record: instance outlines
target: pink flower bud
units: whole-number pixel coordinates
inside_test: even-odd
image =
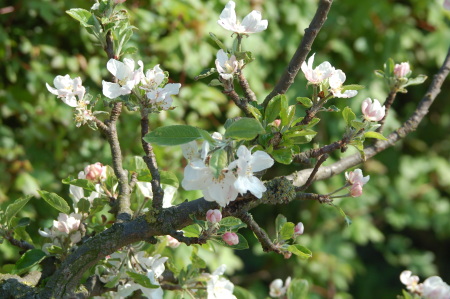
[[[167,236],[168,240],[168,246],[172,248],[177,248],[181,243],[176,239],[169,235]]]
[[[279,119],[275,119],[273,122],[273,123],[276,127],[280,127],[281,124],[281,120]]]
[[[222,214],[221,214],[220,210],[214,209],[216,210],[208,210],[206,216],[207,221],[208,221],[213,224],[220,222],[222,218]]]
[[[85,176],[86,179],[92,181],[97,182],[106,179],[106,166],[104,166],[99,162],[97,162],[97,163],[86,166],[84,170]]]
[[[295,226],[294,231],[294,237],[299,235],[303,234],[304,230],[304,226],[302,222],[300,222]]]
[[[370,98],[368,98],[363,101],[361,108],[365,119],[369,121],[379,121],[384,118],[385,114],[385,106],[381,106],[380,102],[378,100],[374,99],[373,103]]]
[[[286,251],[282,253],[284,254],[283,255],[285,259],[287,259],[291,258],[292,254],[292,252]]]
[[[226,232],[222,237],[225,242],[229,245],[231,246],[233,245],[237,245],[239,242],[239,238],[237,234],[232,232]]]
[[[350,190],[350,193],[352,197],[357,197],[361,196],[363,192],[362,191],[362,184],[358,183],[354,184],[353,184]]]
[[[408,62],[403,62],[400,64],[396,64],[394,67],[394,75],[398,78],[402,78],[409,74],[410,70],[410,66]]]

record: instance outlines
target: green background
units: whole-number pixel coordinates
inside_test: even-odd
[[[348,228],[336,209],[313,202],[296,202],[286,206],[261,206],[252,211],[256,221],[270,233],[274,231],[274,218],[281,212],[292,222],[303,221],[306,232],[298,241],[313,252],[313,258],[306,261],[263,253],[251,232],[242,231],[254,246],[250,250],[236,252],[220,251],[221,259],[227,263],[230,277],[235,284],[250,289],[258,299],[268,295],[268,284],[275,278],[293,277],[307,279],[312,287],[308,298],[391,298],[401,293],[400,272],[407,268],[424,278],[437,274],[450,283],[450,137],[450,87],[447,79],[440,94],[417,131],[396,145],[366,162],[362,168],[371,178],[360,198],[348,198],[335,201],[354,221]],[[14,10],[0,15],[0,204],[3,209],[13,200],[25,194],[35,194],[39,188],[59,193],[69,200],[67,186],[61,183],[62,178],[76,174],[88,164],[98,162],[111,163],[109,148],[103,136],[87,127],[75,128],[72,110],[47,91],[45,82],[52,84],[55,75],[79,76],[94,95],[101,92],[101,80],[107,78],[106,56],[84,29],[64,12],[75,7],[89,9],[93,2],[61,0],[55,1],[20,0],[0,5]],[[414,75],[425,74],[429,76],[424,85],[410,87],[408,93],[399,95],[390,112],[385,132],[393,131],[411,114],[443,60],[450,42],[450,12],[443,10],[441,1],[416,0],[392,1],[365,1],[347,0],[334,2],[326,23],[313,46],[311,53],[316,53],[316,65],[326,60],[347,74],[347,84],[361,84],[367,86],[355,98],[334,100],[333,104],[341,108],[349,106],[359,113],[360,103],[367,97],[383,100],[388,92],[382,80],[375,77],[373,71],[382,67],[387,58],[391,57],[397,62],[410,61]],[[182,88],[174,103],[176,110],[151,116],[152,127],[173,124],[189,124],[213,131],[223,131],[222,125],[227,118],[237,116],[240,111],[216,88],[207,86],[209,80],[193,80],[204,68],[213,67],[217,49],[207,33],[213,32],[231,48],[231,33],[217,25],[217,18],[227,1],[146,1],[128,0],[123,7],[130,10],[132,24],[139,28],[129,43],[140,50],[130,58],[143,60],[146,69],[158,64],[170,73],[171,82],[181,82]],[[244,48],[252,52],[257,59],[243,71],[259,100],[263,100],[274,85],[294,52],[315,12],[317,0],[259,1],[237,1],[237,15],[242,19],[252,8],[260,10],[269,22],[269,28],[244,40]],[[21,213],[21,217],[30,217],[32,222],[26,230],[37,244],[43,244],[36,229],[50,226],[58,212],[35,197]],[[139,120],[137,113],[125,112],[118,127],[125,156],[141,155]],[[345,129],[340,113],[324,113],[314,143],[325,144],[338,140]],[[156,149],[160,169],[175,171],[181,180],[184,162],[179,147]],[[19,256],[19,252],[6,242],[0,246],[0,270],[5,271]],[[341,174],[329,180],[314,183],[309,191],[327,193],[343,185],[345,177]],[[290,99],[310,95],[304,75],[300,74],[288,93]],[[287,174],[304,166],[295,164],[289,167],[278,165],[271,170],[267,177]],[[177,201],[200,196],[198,192],[179,191]],[[334,153],[325,165],[352,153],[351,149],[346,154]],[[214,262],[214,255],[204,255],[205,260]]]

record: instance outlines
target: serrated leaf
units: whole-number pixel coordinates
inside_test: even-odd
[[[377,132],[366,132],[365,134],[364,132],[364,137],[367,138],[373,138],[383,140],[389,140],[381,134]]]
[[[351,126],[352,121],[356,119],[356,116],[350,107],[349,108],[348,106],[343,109],[342,113],[344,120],[348,126]]]
[[[129,54],[130,54],[130,55],[135,53],[139,50],[135,47],[131,46],[132,47],[129,47],[122,52],[122,55]]]
[[[68,214],[70,213],[70,208],[66,201],[63,198],[56,194],[42,190],[38,190],[38,192],[45,201],[51,206],[57,210],[63,213]]]
[[[90,27],[93,26],[87,23],[92,16],[91,12],[81,8],[72,8],[74,9],[67,10],[66,13],[76,20],[80,22],[80,24],[84,27]]]
[[[177,145],[184,144],[197,139],[202,137],[201,136],[197,128],[191,126],[185,125],[173,125],[171,126],[160,127],[149,133],[143,138],[146,142],[163,146],[172,146]]]
[[[39,249],[31,249],[24,253],[16,263],[14,269],[12,270],[12,274],[20,275],[26,272],[31,268],[36,265],[40,263],[46,256],[45,252]]]
[[[250,63],[255,60],[254,56],[253,56],[252,52],[248,51],[243,51],[245,52],[235,52],[234,54],[236,58],[236,60],[243,60],[245,65],[249,64]]]
[[[209,166],[212,171],[215,178],[219,178],[221,174],[223,169],[227,166],[228,162],[227,157],[227,152],[223,149],[219,149],[212,154],[210,159]]]
[[[306,299],[308,295],[308,290],[309,286],[307,281],[303,279],[292,279],[291,282],[287,291],[287,298],[290,299]]]
[[[291,222],[286,222],[283,226],[281,230],[280,231],[280,236],[283,240],[287,240],[292,238],[294,233],[295,224]]]
[[[296,100],[298,102],[303,106],[306,108],[308,108],[312,107],[313,103],[312,100],[306,97],[297,97]]]
[[[303,246],[298,244],[296,244],[288,246],[287,250],[298,256],[303,259],[307,259],[312,257],[312,252],[307,248]]]
[[[238,218],[230,216],[222,219],[219,223],[222,226],[229,227],[238,226],[242,224],[242,221]]]
[[[138,284],[146,288],[155,289],[157,289],[161,286],[152,284],[151,281],[146,275],[133,272],[129,271],[126,271],[127,275],[131,278]]]
[[[90,204],[89,200],[85,199],[86,198],[82,198],[78,201],[77,206],[79,213],[88,213],[90,208]]]
[[[72,179],[72,177],[68,177],[68,178],[62,180],[62,183],[66,184],[71,185],[77,186],[89,191],[96,191],[94,183],[92,181],[84,179]]]
[[[218,71],[214,68],[209,68],[204,70],[203,70],[200,74],[195,77],[194,76],[194,80],[196,80],[197,82],[197,80],[205,78],[217,72]]]
[[[201,227],[197,224],[192,224],[194,225],[190,225],[182,229],[186,237],[197,237],[200,235],[201,231]]]
[[[17,199],[12,203],[7,206],[4,216],[3,221],[7,226],[9,226],[12,219],[28,202],[32,197],[31,195],[27,195],[25,196]]]
[[[258,120],[251,118],[241,118],[231,124],[228,128],[225,133],[225,137],[234,139],[239,140],[250,140],[255,138],[259,134],[264,134],[265,131],[261,124]]]
[[[173,186],[176,188],[180,187],[179,186],[179,182],[177,177],[173,172],[167,171],[160,171],[160,180],[162,184]]]
[[[264,112],[264,118],[268,124],[274,121],[278,116],[281,110],[281,97],[285,95],[277,95],[270,100],[267,105]]]
[[[272,152],[272,155],[275,160],[280,163],[288,165],[292,163],[293,158],[292,157],[292,153],[290,149],[277,149]]]
[[[227,52],[227,48],[225,46],[217,37],[214,33],[210,32],[209,33],[209,34],[211,38],[219,47],[220,48],[224,51]]]

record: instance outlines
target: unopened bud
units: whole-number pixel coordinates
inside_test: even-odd
[[[208,221],[213,224],[220,222],[222,218],[222,214],[221,214],[220,210],[214,209],[216,210],[208,210],[206,216],[207,221]]]
[[[295,226],[294,231],[294,236],[297,236],[303,234],[304,230],[304,226],[302,222],[300,222]]]
[[[399,64],[396,64],[394,67],[394,75],[398,78],[402,78],[409,74],[410,70],[410,66],[408,62],[403,62]]]
[[[86,179],[91,181],[98,182],[102,180],[106,179],[106,167],[101,164],[102,163],[97,162],[97,163],[86,166],[84,170],[85,175]]]
[[[239,238],[237,234],[232,232],[226,232],[222,237],[222,238],[227,244],[231,246],[233,245],[237,245],[239,242]]]
[[[352,197],[357,197],[361,196],[363,192],[362,189],[362,184],[358,183],[351,185],[350,193]]]

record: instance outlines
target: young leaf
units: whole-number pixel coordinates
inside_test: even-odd
[[[262,115],[260,110],[256,107],[252,105],[249,105],[247,106],[254,118],[261,122],[262,120]]]
[[[96,191],[95,186],[92,181],[91,181],[84,179],[72,179],[72,177],[68,177],[68,178],[62,180],[62,183],[66,184],[71,185],[77,186],[89,191]]]
[[[268,123],[273,122],[278,116],[281,110],[281,97],[285,95],[277,95],[270,100],[264,112],[264,117],[267,122]]]
[[[179,182],[177,177],[173,172],[165,171],[160,171],[160,180],[162,184],[170,185],[176,188],[180,187],[179,186]]]
[[[288,246],[287,250],[298,256],[303,259],[307,259],[312,257],[312,254],[310,250],[303,246],[298,244],[296,244]]]
[[[219,222],[221,226],[229,227],[238,226],[243,222],[238,218],[230,216],[224,218]]]
[[[210,134],[206,131],[202,129],[199,129],[198,127],[198,131],[203,139],[207,141],[210,145],[214,145],[216,144],[216,140],[212,138]]]
[[[227,49],[223,43],[218,39],[214,33],[211,32],[209,33],[211,38],[223,51],[227,52]],[[197,80],[196,78],[195,80]]]
[[[210,69],[206,69],[202,71],[199,75],[194,78],[194,80],[196,80],[197,82],[197,80],[205,78],[217,72],[218,71],[214,68],[208,68]]]
[[[160,127],[149,133],[143,138],[146,142],[159,145],[166,146],[171,146],[184,144],[197,139],[202,137],[201,136],[197,128],[191,126],[185,125],[173,125],[171,126]]]
[[[363,128],[365,127],[365,123],[364,123],[360,121],[353,120],[352,122],[351,120],[351,126],[357,130],[358,131]]]
[[[5,212],[4,216],[3,221],[7,226],[9,226],[12,219],[28,202],[32,197],[31,195],[26,195],[26,196],[16,199],[13,203],[8,205]]]
[[[306,108],[310,108],[313,104],[312,100],[306,97],[297,97],[296,100],[298,102],[303,106]]]
[[[63,213],[68,214],[70,213],[70,208],[65,200],[57,194],[49,192],[42,190],[38,190],[38,192],[45,201],[54,208]]]
[[[364,132],[364,137],[367,138],[373,138],[383,140],[389,140],[381,134],[377,132],[366,132],[365,134]]]
[[[365,88],[366,87],[362,85],[352,84],[350,85],[346,85],[342,86],[342,92],[348,90],[360,90]]]
[[[282,126],[286,126],[290,124],[292,121],[295,115],[296,106],[295,105],[291,105],[286,109],[282,109],[280,112],[281,124]]]
[[[306,299],[308,294],[308,290],[309,286],[307,281],[303,279],[293,279],[291,282],[287,291],[287,298],[290,299]]]
[[[214,177],[217,178],[219,177],[222,171],[226,166],[228,161],[227,158],[227,152],[223,149],[219,149],[213,153],[210,159],[209,167],[212,169]]]
[[[343,117],[345,121],[348,126],[351,126],[351,122],[356,119],[356,115],[355,115],[350,107],[345,107],[342,112]]]
[[[423,75],[418,75],[417,77],[413,78],[409,78],[406,84],[403,85],[403,87],[409,86],[412,85],[418,85],[423,83],[427,78],[427,76]]]
[[[17,261],[13,270],[12,269],[12,274],[20,275],[26,272],[31,268],[41,262],[46,256],[45,252],[39,249],[31,249],[21,256],[19,260]]]
[[[145,288],[156,289],[160,287],[159,285],[153,285],[150,280],[146,275],[133,272],[129,271],[127,271],[128,276],[134,280],[137,283]]]
[[[251,118],[241,118],[231,124],[228,128],[225,133],[225,137],[234,139],[239,140],[250,140],[255,138],[259,134],[264,134],[265,131],[260,122],[255,119]]]
[[[277,235],[278,235],[284,225],[287,221],[287,219],[284,215],[280,214],[278,214],[275,221]]]
[[[293,158],[292,157],[292,153],[290,149],[277,149],[272,152],[272,155],[275,160],[280,163],[288,165],[292,163]]]
[[[93,25],[89,25],[88,22],[92,15],[91,12],[88,11],[84,9],[78,8],[72,8],[74,9],[67,10],[66,13],[68,14],[73,18],[80,22],[80,24],[84,27],[90,27]]]
[[[291,222],[286,222],[283,226],[281,230],[280,231],[280,236],[283,240],[287,240],[292,238],[294,233],[295,224]]]
[[[79,213],[87,213],[89,212],[90,204],[89,200],[85,199],[86,198],[82,198],[78,201],[77,206]]]

